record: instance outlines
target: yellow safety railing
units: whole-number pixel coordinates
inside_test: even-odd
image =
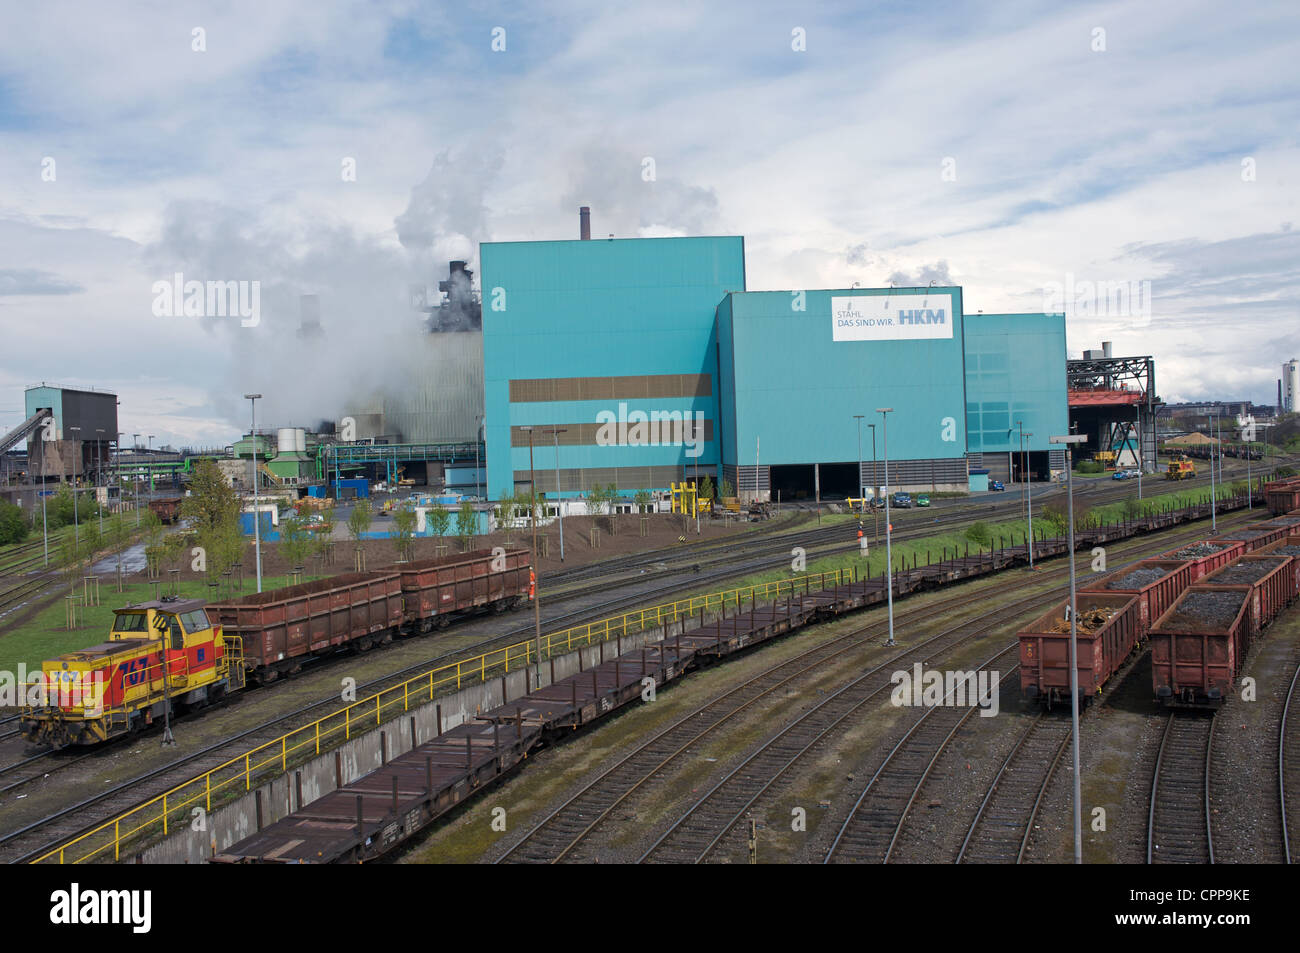
[[[445,693],[501,676],[534,660],[535,642],[530,639],[436,668],[376,693],[257,747],[124,812],[31,861],[65,863],[120,860],[124,846],[136,838],[167,834],[192,822],[196,808],[209,813],[227,797],[243,793],[346,740]],[[716,610],[741,607],[856,581],[856,572],[836,570],[696,596],[552,633],[542,638],[542,659]]]

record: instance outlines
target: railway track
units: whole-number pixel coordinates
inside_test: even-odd
[[[949,705],[949,699],[954,699],[959,685],[953,685],[944,695],[937,706],[927,707],[885,757],[854,804],[825,855],[824,862],[888,863],[926,781],[960,729],[979,709],[974,705]],[[999,660],[1018,650],[1018,643],[1012,643],[979,665],[974,673],[985,672]],[[1001,675],[997,686],[990,686],[989,692],[999,691],[1002,683],[1019,669],[1018,663]],[[960,686],[965,691],[973,691],[975,686],[966,687],[969,680]]]
[[[1147,863],[1214,863],[1209,791],[1210,763],[1213,739],[1214,716],[1173,712],[1167,716],[1153,771],[1147,833]]]
[[[956,863],[1022,863],[1047,789],[1071,738],[1070,725],[1040,712],[1032,719],[1002,763],[974,817],[956,859]]]
[[[510,861],[555,863],[572,857],[587,838],[607,819],[612,811],[701,740],[795,680],[857,650],[888,631],[887,621],[881,620],[860,627],[769,668],[687,714],[627,755],[559,806],[497,859],[497,863]],[[899,625],[914,625],[944,613],[978,604],[987,595],[980,591],[958,599],[902,614],[896,619]]]
[[[1278,758],[1278,788],[1281,824],[1281,836],[1285,863],[1290,864],[1300,859],[1300,843],[1293,849],[1291,839],[1300,834],[1300,729],[1300,693],[1297,689],[1300,682],[1300,663],[1298,663],[1286,696],[1279,725]]]
[[[878,631],[885,623],[874,623],[767,670],[738,687],[694,710],[616,763],[550,813],[501,856],[497,861],[554,862],[578,858],[583,844],[619,806],[710,733],[790,681],[851,651],[867,640],[866,633]],[[952,612],[953,601],[898,620],[913,625],[942,611]],[[1135,548],[1139,551],[1168,548],[1170,541],[1162,536],[1160,542],[1140,541]],[[732,801],[729,791],[724,798],[723,783],[702,800]],[[987,593],[977,593],[956,602],[965,605],[987,599]],[[1029,598],[1021,602],[1052,602],[1060,595],[1055,593]],[[654,859],[657,849],[662,853],[666,847],[663,838],[641,859]],[[722,837],[720,833],[695,859],[703,859]],[[875,671],[897,668],[906,652]],[[742,813],[734,811],[722,835],[739,821]],[[1067,571],[1064,567],[1052,572],[1064,578]]]
[[[91,798],[62,809],[18,831],[14,831],[0,838],[0,845],[12,845],[19,837],[23,839],[22,849],[40,839],[40,845],[26,852],[21,859],[27,859],[51,846],[50,835],[54,834],[53,843],[61,842],[80,833],[105,816],[150,796],[139,789],[143,785],[156,792],[166,789],[171,783],[163,781],[164,775],[181,767],[189,768],[186,775],[192,774],[197,759],[219,751],[223,747],[251,737],[273,725],[284,724],[295,715],[336,702],[332,695],[328,701],[322,701],[255,726],[186,757],[124,782]],[[397,673],[390,674],[363,688],[397,680],[413,669],[423,670],[442,659],[432,659]],[[621,601],[644,601],[651,593],[642,592]],[[62,822],[74,817],[79,828],[69,831]],[[213,765],[225,759],[228,753],[222,752],[209,759]],[[93,807],[95,818],[87,823],[87,810]],[[733,568],[732,574],[748,571],[754,567]],[[463,647],[451,655],[462,657],[467,650]],[[678,591],[682,584],[678,583],[664,588]],[[596,609],[590,607],[578,612],[595,613]],[[522,627],[521,631],[531,631],[531,627]],[[499,641],[505,637],[497,636],[492,641]],[[482,643],[472,648],[488,647]]]
[[[1056,600],[1057,592],[1023,598],[972,621],[958,624],[897,655],[847,683],[760,744],[757,749],[686,810],[641,856],[638,862],[703,862],[742,820],[757,801],[793,767],[815,749],[829,741],[850,718],[893,687],[892,673],[951,654],[952,650],[986,634],[993,627]]]

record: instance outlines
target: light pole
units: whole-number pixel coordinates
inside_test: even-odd
[[[886,525],[886,546],[888,601],[889,638],[885,644],[891,646],[895,645],[892,584],[892,549],[891,545],[892,527],[890,519],[887,435],[887,414],[894,410],[890,408],[877,408],[877,412],[882,415],[882,436],[885,472],[885,484],[884,488]]]
[[[540,591],[540,565],[537,559],[537,537],[536,520],[537,498],[534,470],[534,444],[533,435],[534,429],[531,425],[520,428],[529,434],[530,477],[530,515],[532,542],[532,550],[535,578],[533,598],[534,604],[536,659],[536,679],[533,686],[535,690],[540,687],[541,667]]]
[[[859,498],[864,498],[864,483],[861,472],[862,468],[861,422],[865,415],[856,414],[852,416],[857,421],[858,465],[857,481],[859,485]]]
[[[562,503],[560,492],[560,474],[558,450],[558,434],[567,432],[567,428],[553,428],[552,429],[555,445],[555,465],[557,513],[559,528],[560,556],[562,563],[565,559],[564,550]]]
[[[103,466],[102,461],[101,438],[96,437],[96,475],[95,486],[97,491],[102,475]],[[99,531],[102,538],[103,533],[103,506],[98,505],[98,499],[96,499],[99,518]],[[103,428],[96,428],[96,433],[104,433]],[[105,503],[107,503],[107,491],[105,497]]]
[[[1247,465],[1248,510],[1253,510],[1253,492],[1251,470],[1251,455],[1254,449],[1249,445],[1255,441],[1251,440],[1249,444],[1244,441],[1245,446],[1245,453]],[[1250,429],[1251,437],[1255,436],[1254,431],[1255,427],[1252,414]]]
[[[1029,566],[1032,572],[1034,568],[1034,538],[1032,526],[1032,489],[1029,478],[1028,457],[1029,450],[1025,449],[1024,454],[1024,474],[1025,478],[1024,485],[1026,508],[1028,523],[1028,534]],[[1021,432],[1022,446],[1027,448],[1029,438],[1033,436],[1033,432]]]
[[[1211,493],[1212,530],[1217,533],[1217,521],[1215,500],[1216,496],[1215,473],[1215,450],[1213,446],[1213,439],[1215,419],[1215,415],[1210,414],[1211,453],[1210,461]]]
[[[483,415],[476,415],[476,437],[475,442],[476,464],[476,497],[482,498],[482,485],[480,465],[480,446],[482,439],[482,431]]]
[[[873,542],[878,542],[878,528],[879,512],[874,504],[878,502],[879,496],[879,487],[877,476],[876,444],[875,435],[876,424],[867,424],[871,432],[873,456]]]
[[[79,489],[78,485],[77,472],[78,467],[74,465],[73,484],[74,522],[74,545],[79,551],[79,502],[77,494]],[[81,428],[77,427],[69,427],[71,431],[79,432]],[[76,442],[80,444],[79,437]],[[80,451],[78,455],[80,457]]]
[[[258,499],[257,445],[255,423],[255,400],[262,398],[261,393],[243,395],[245,399],[250,400],[250,458],[252,466],[253,491],[254,495],[254,511],[256,587],[258,593],[262,593],[262,566],[260,548],[260,515]]]
[[[45,448],[42,442],[40,456],[40,487],[39,491],[41,500],[44,549],[44,566],[48,567],[49,562],[48,541],[48,528],[46,512],[46,484],[44,473]],[[28,443],[28,454],[30,459],[32,440],[29,436]]]
[[[1076,864],[1082,864],[1081,818],[1081,799],[1079,733],[1078,669],[1077,652],[1077,610],[1073,504],[1072,495],[1072,446],[1086,441],[1086,435],[1049,436],[1049,443],[1066,445],[1068,518],[1070,599],[1069,606],[1070,628],[1070,673],[1072,733],[1074,856]]]
[[[137,459],[132,470],[133,493],[134,497],[135,508],[137,515],[137,529],[140,523],[139,492],[139,460]],[[133,436],[133,456],[138,457],[139,443],[140,434],[136,432]]]
[[[151,451],[152,453],[152,440],[156,435],[147,435],[148,443],[149,458],[150,462],[147,466],[148,480],[148,489],[151,497],[154,490]]]

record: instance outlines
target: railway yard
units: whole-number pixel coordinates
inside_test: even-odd
[[[1052,684],[1048,646],[1037,664],[1022,632],[1044,629],[1069,592],[1065,538],[1036,532],[1034,570],[1023,534],[960,550],[947,546],[895,559],[892,645],[884,576],[856,566],[858,522],[794,512],[743,533],[566,567],[541,577],[540,626],[547,639],[538,667],[531,611],[465,616],[446,629],[425,623],[371,652],[329,656],[174,719],[176,746],[160,746],[157,727],[102,744],[43,751],[25,742],[14,714],[0,718],[0,859],[13,863],[144,861],[482,863],[1061,863],[1072,859],[1069,701]],[[1219,500],[1213,531],[1207,501],[1108,523],[1078,533],[1075,557],[1083,613],[1090,578],[1122,593],[1090,598],[1125,606],[1135,631],[1109,658],[1081,716],[1083,860],[1089,863],[1288,863],[1296,851],[1300,622],[1294,610],[1293,521],[1260,530],[1269,513],[1236,497]],[[1236,593],[1239,618],[1258,620],[1239,646],[1239,670],[1217,704],[1170,710],[1158,701],[1146,632],[1178,618],[1173,601]],[[993,503],[959,503],[895,519],[894,544],[1017,515],[1019,501],[1010,494]],[[1254,547],[1285,564],[1289,588],[1255,589],[1272,609],[1249,608]],[[922,672],[960,673],[938,688],[922,702]],[[7,575],[11,593],[42,580],[25,566]],[[197,806],[212,822],[195,837],[182,831]],[[1121,492],[1099,482],[1083,491],[1103,503]],[[811,568],[791,572],[791,553],[802,550]],[[1117,612],[1097,632],[1119,631]]]

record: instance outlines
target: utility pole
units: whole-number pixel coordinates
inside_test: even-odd
[[[1068,515],[1070,600],[1069,605],[1070,627],[1070,665],[1073,789],[1074,863],[1082,864],[1081,795],[1079,738],[1079,708],[1078,683],[1076,566],[1072,488],[1072,446],[1086,441],[1087,437],[1083,435],[1051,436],[1049,442],[1066,445]]]
[[[255,424],[255,401],[261,398],[262,394],[244,394],[245,399],[250,399],[250,455],[252,467],[254,502],[255,554],[256,576],[256,586],[258,594],[262,592],[262,567],[260,547],[260,516],[258,494],[257,443]]]
[[[885,472],[885,488],[886,544],[889,638],[885,644],[891,646],[895,645],[892,581],[892,550],[891,546],[892,526],[890,519],[890,514],[887,435],[887,414],[894,409],[890,408],[877,408],[877,412],[882,415],[882,430]]]
[[[560,477],[558,441],[558,434],[567,432],[567,428],[556,428],[552,427],[553,437],[554,435],[556,460],[555,465],[556,487],[557,513],[559,528],[560,557],[562,564],[565,560],[564,547],[562,501],[560,491]]]
[[[530,513],[532,544],[532,551],[535,577],[534,590],[535,643],[536,651],[536,677],[533,688],[540,688],[541,668],[540,588],[540,566],[537,556],[537,532],[536,521],[537,499],[534,470],[534,442],[533,437],[534,429],[531,425],[520,428],[529,433],[530,481]]]

